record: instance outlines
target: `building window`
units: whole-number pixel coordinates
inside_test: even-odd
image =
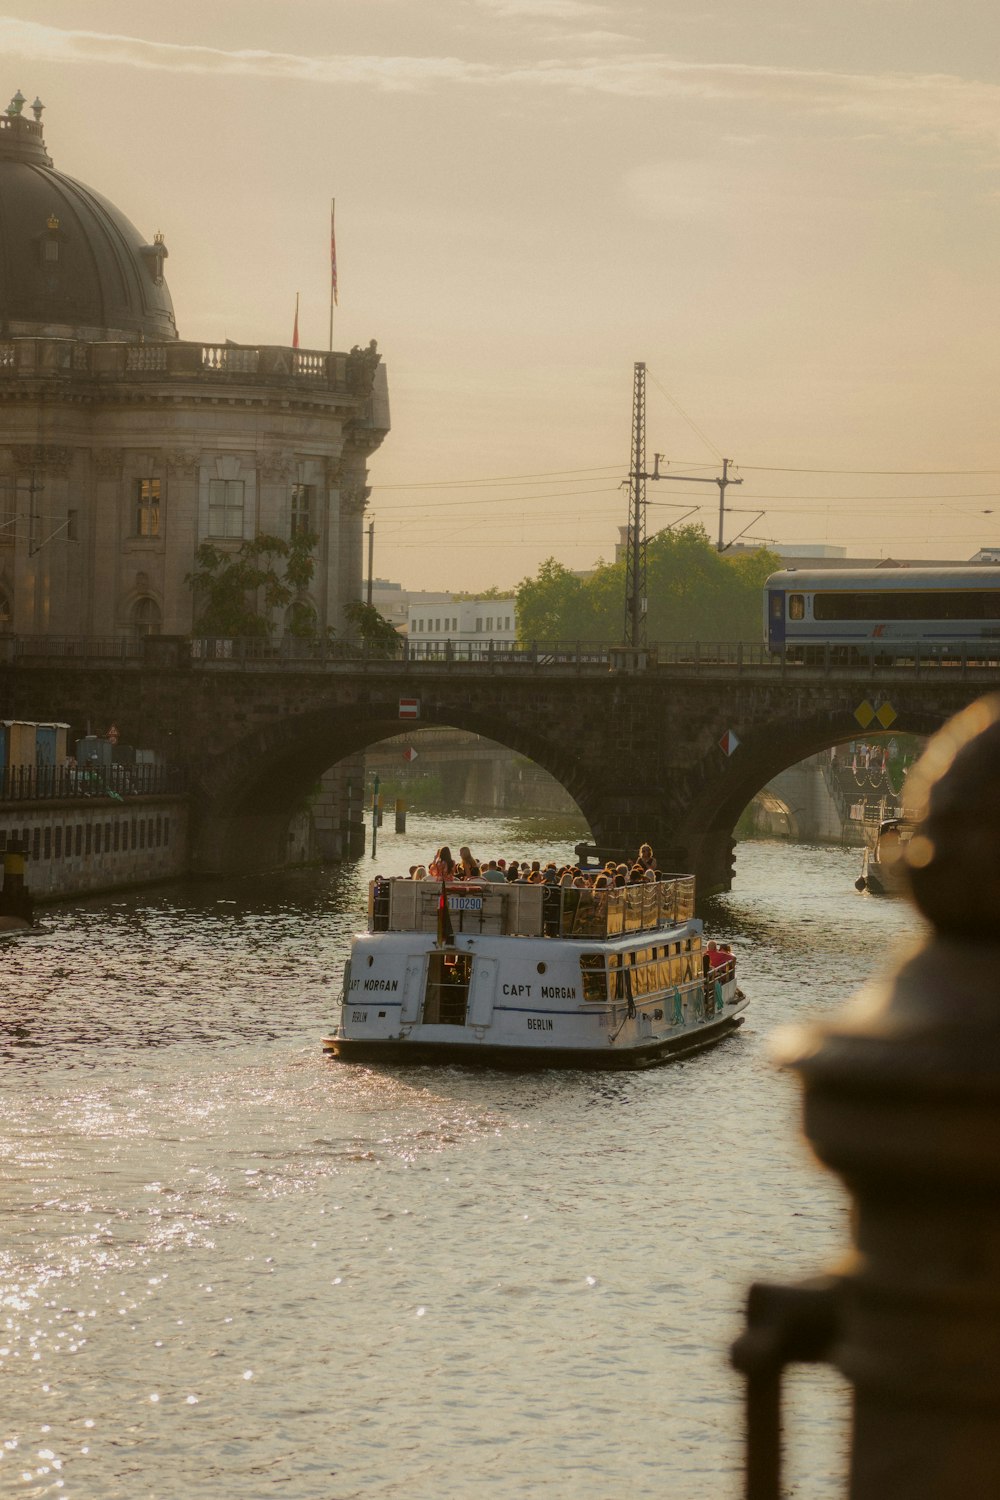
[[[43,257],[46,262],[53,263],[58,262],[60,249],[58,240],[51,238],[47,238],[43,244]]]
[[[314,486],[298,483],[291,487],[290,536],[313,533],[315,529],[315,509],[314,502],[315,490]]]
[[[0,633],[10,631],[12,627],[12,611],[10,601],[6,593],[0,588]]]
[[[160,517],[161,483],[158,478],[136,479],[135,504],[135,536],[143,538],[155,538],[160,536]]]
[[[161,611],[156,601],[148,597],[143,597],[136,601],[131,612],[131,624],[133,637],[140,638],[159,634],[161,627]]]
[[[244,498],[245,486],[243,481],[220,479],[210,479],[209,484],[209,500],[208,531],[210,536],[222,538],[242,538],[244,531]]]

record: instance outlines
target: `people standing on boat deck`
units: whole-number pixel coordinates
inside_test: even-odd
[[[455,866],[449,846],[442,846],[438,850],[428,869],[432,879],[452,879],[454,874]]]
[[[647,843],[643,843],[640,847],[635,863],[639,865],[644,871],[650,869],[656,869],[656,861],[651,846]]]
[[[505,883],[505,875],[500,869],[496,860],[490,859],[482,873],[482,878],[487,881],[493,883]]]

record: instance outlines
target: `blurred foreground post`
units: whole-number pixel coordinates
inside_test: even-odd
[[[746,1330],[733,1347],[733,1363],[747,1376],[747,1500],[776,1500],[780,1493],[780,1391],[782,1366],[795,1361],[826,1361],[841,1371],[854,1387],[849,1500],[970,1500],[1000,1495],[1000,696],[976,702],[934,737],[908,783],[907,802],[920,822],[905,852],[911,891],[934,930],[891,978],[869,985],[836,1023],[784,1034],[778,1060],[798,1072],[804,1088],[804,1128],[817,1157],[841,1176],[853,1198],[854,1247],[829,1278],[796,1286],[754,1285],[749,1293]]]

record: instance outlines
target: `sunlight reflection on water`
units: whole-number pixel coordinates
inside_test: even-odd
[[[398,1070],[341,1066],[320,1054],[350,933],[361,920],[370,865],[230,887],[177,887],[47,911],[47,932],[7,951],[0,1011],[0,1243],[1,1493],[96,1497],[315,1496],[520,1497],[542,1483],[551,1497],[739,1495],[740,1390],[725,1361],[749,1280],[809,1274],[837,1255],[846,1235],[838,1187],[813,1168],[796,1136],[796,1089],[768,1063],[767,1036],[782,1021],[820,1015],[844,999],[917,923],[906,907],[856,894],[853,851],[758,843],[740,846],[737,890],[710,905],[712,928],[735,943],[753,1004],[745,1031],[707,1055],[653,1073],[514,1075],[446,1068]],[[792,1480],[813,1496],[838,1494],[846,1404],[834,1378],[813,1372],[792,1382]],[[387,869],[421,859],[445,835],[437,824],[412,818],[407,841],[388,842]],[[499,851],[534,847],[522,830],[483,824]]]

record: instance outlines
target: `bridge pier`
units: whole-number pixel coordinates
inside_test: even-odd
[[[191,873],[200,876],[220,876],[257,874],[280,868],[288,863],[289,815],[285,812],[242,813],[232,816],[217,815],[203,808],[192,824],[191,857]]]

